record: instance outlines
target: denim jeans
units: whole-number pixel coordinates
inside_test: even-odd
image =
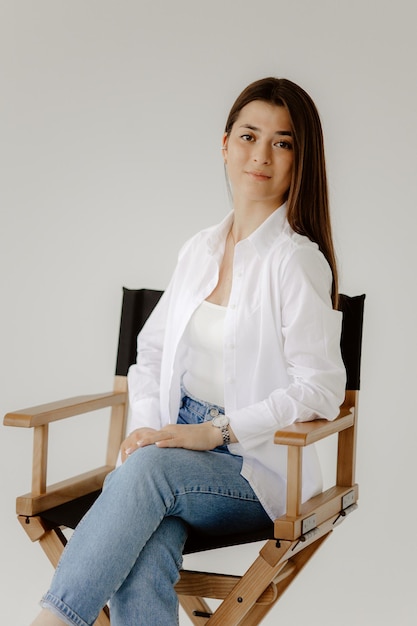
[[[189,525],[209,534],[224,534],[239,527],[242,532],[270,526],[270,520],[247,481],[240,474],[242,462],[241,457],[230,454],[225,446],[209,451],[195,451],[177,448],[161,448],[153,445],[137,449],[124,463],[107,477],[102,494],[81,521],[67,545],[49,589],[40,603],[69,625],[92,626],[104,604],[110,602],[111,626],[173,626],[178,624],[178,602],[174,587],[179,578],[183,551]],[[178,423],[199,423],[210,419],[223,409],[185,395],[182,400]]]

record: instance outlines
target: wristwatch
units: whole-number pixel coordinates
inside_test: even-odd
[[[213,417],[211,421],[212,425],[213,426],[220,429],[222,434],[223,440],[223,445],[230,445],[230,433],[228,427],[230,420],[226,415],[220,414]]]

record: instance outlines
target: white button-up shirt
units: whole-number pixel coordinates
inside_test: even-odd
[[[286,206],[282,205],[246,239],[236,245],[234,254],[233,281],[224,327],[224,409],[239,443],[229,445],[229,451],[243,457],[242,474],[249,482],[272,520],[285,513],[287,447],[273,444],[274,431],[297,421],[308,421],[316,418],[335,419],[344,396],[345,371],[340,352],[341,314],[333,309],[330,296],[332,277],[329,265],[315,243],[293,231],[286,220]],[[138,337],[138,361],[128,372],[131,414],[130,430],[143,426],[157,428],[177,421],[185,352],[181,338],[194,311],[217,285],[227,235],[234,218],[230,213],[219,225],[201,231],[183,246],[170,284]],[[319,492],[322,487],[320,467],[314,447],[310,446],[304,451],[303,474],[303,500]]]

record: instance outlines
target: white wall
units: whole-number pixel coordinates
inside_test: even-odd
[[[208,1],[110,0],[2,0],[0,4],[0,154],[1,391],[0,413],[67,396],[108,389],[112,384],[122,285],[165,288],[180,244],[193,232],[220,219],[228,209],[219,147],[225,117],[235,96],[250,81],[270,74],[288,77],[306,87],[320,108],[325,130],[336,243],[341,264],[341,289],[349,294],[367,293],[358,458],[361,508],[342,525],[264,623],[327,625],[415,624],[414,573],[411,566],[417,555],[413,524],[412,443],[417,431],[414,410],[416,332],[414,320],[416,256],[412,241],[415,229],[417,112],[416,45],[412,0],[292,0],[212,0]],[[0,580],[2,623],[13,626],[29,623],[53,572],[38,546],[29,543],[14,517],[14,497],[30,489],[31,433],[0,427],[2,518]],[[61,424],[52,432],[54,444],[62,446],[52,459],[51,480],[57,480],[63,472],[102,462],[103,417],[84,430],[79,419],[71,432]],[[235,570],[252,556],[247,548],[227,558]],[[80,461],[82,447],[88,459]]]

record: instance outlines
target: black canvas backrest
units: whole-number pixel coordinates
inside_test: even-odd
[[[163,292],[158,290],[142,289],[134,290],[123,288],[123,297],[117,358],[116,369],[116,375],[121,376],[126,376],[130,366],[136,362],[137,354],[137,337],[144,324],[159,300]]]
[[[347,374],[347,378],[346,389],[355,390],[360,390],[360,374],[361,354],[362,338],[363,318],[365,295],[351,297],[343,294],[339,294],[339,309],[343,314],[341,341],[341,351]]]
[[[132,290],[123,287],[123,298],[116,369],[116,375],[126,376],[130,365],[136,362],[137,352],[137,336],[162,295],[163,291],[146,289]],[[341,345],[342,355],[347,373],[347,389],[360,389],[360,369],[363,315],[365,295],[350,297],[340,293],[339,298],[339,309],[343,314]]]

